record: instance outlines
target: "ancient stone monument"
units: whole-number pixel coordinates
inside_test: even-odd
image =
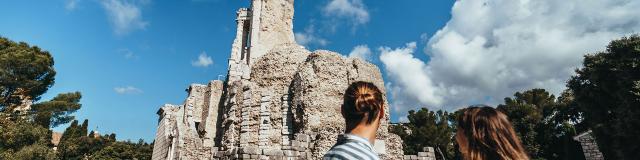
[[[374,65],[359,59],[347,58],[334,52],[321,50],[312,52],[295,43],[292,29],[293,11],[293,0],[252,0],[251,7],[237,10],[237,31],[228,63],[228,73],[225,81],[215,80],[206,85],[194,84],[187,89],[188,96],[183,105],[165,105],[157,112],[159,119],[152,159],[319,159],[333,146],[338,135],[344,132],[344,121],[340,113],[343,93],[349,84],[356,81],[368,81],[375,84],[384,91],[384,83],[379,69]],[[398,136],[388,132],[389,114],[386,108],[387,113],[378,132],[375,148],[383,159],[419,158],[417,156],[404,157],[402,153],[402,141]],[[433,149],[422,154],[422,159],[433,159]]]

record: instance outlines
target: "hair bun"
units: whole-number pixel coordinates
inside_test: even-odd
[[[344,117],[347,119],[361,120],[366,114],[367,116],[368,122],[372,121],[379,111],[383,106],[384,101],[382,97],[382,93],[380,91],[376,86],[371,83],[367,82],[356,82],[351,84],[345,93],[345,97],[344,101],[343,110],[348,117]]]

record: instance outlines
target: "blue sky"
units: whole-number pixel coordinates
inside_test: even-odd
[[[640,31],[640,1],[596,0],[587,2],[547,0],[532,1],[520,0],[475,0],[465,1],[443,0],[432,1],[422,0],[382,1],[346,0],[296,0],[295,5],[294,28],[297,41],[312,50],[321,49],[336,51],[347,56],[361,57],[379,66],[384,76],[388,93],[393,121],[405,120],[406,111],[420,107],[436,109],[454,110],[469,104],[485,103],[494,105],[515,92],[533,88],[543,88],[557,94],[564,89],[564,82],[580,64],[582,55],[600,50],[612,39]],[[238,8],[249,6],[249,0],[180,0],[170,1],[148,0],[9,0],[0,5],[0,36],[38,46],[50,52],[55,57],[56,83],[42,99],[46,100],[62,92],[80,91],[83,95],[82,101],[83,107],[76,113],[77,119],[90,119],[90,128],[103,133],[117,133],[119,139],[143,139],[153,141],[158,117],[155,113],[160,106],[166,103],[181,104],[186,96],[185,88],[192,83],[205,83],[226,73],[226,63],[235,33],[235,13]],[[65,126],[53,129],[61,132]]]
[[[112,21],[105,1],[91,0],[73,1],[75,6],[68,6],[72,1],[59,0],[47,1],[4,1],[0,8],[0,18],[4,21],[0,28],[0,35],[16,41],[24,41],[48,50],[54,57],[57,74],[55,84],[42,99],[48,99],[62,92],[80,91],[83,95],[82,101],[83,107],[76,113],[77,119],[90,119],[90,129],[97,129],[103,133],[116,132],[119,139],[134,139],[143,138],[148,141],[153,139],[158,116],[154,113],[164,103],[181,104],[186,96],[185,88],[192,83],[205,83],[226,73],[226,63],[235,33],[235,11],[239,8],[249,6],[249,0],[213,1],[123,1],[139,8],[141,22],[130,22],[129,29],[119,29]],[[366,25],[351,26],[348,19],[340,19],[336,30],[317,32],[330,42],[324,46],[310,44],[310,48],[322,48],[347,53],[356,45],[365,44],[395,44],[400,45],[405,41],[418,40],[421,33],[435,31],[446,22],[452,2],[427,3],[427,1],[408,1],[390,6],[377,1],[367,4],[371,18]],[[295,6],[296,12],[294,26],[294,31],[301,32],[308,26],[327,27],[329,18],[322,13],[322,6],[326,5],[327,1],[296,1]],[[203,52],[210,57],[213,63],[204,67],[192,65]],[[416,14],[422,12],[428,7],[432,14]],[[389,22],[396,24],[406,23],[406,26],[389,26]],[[143,23],[143,27],[138,27],[136,23]],[[63,126],[54,130],[61,131]],[[423,7],[411,7],[418,5]]]

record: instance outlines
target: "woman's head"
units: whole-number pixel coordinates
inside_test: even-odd
[[[458,119],[456,138],[461,153],[465,160],[482,160],[491,159],[514,160],[527,160],[528,157],[507,116],[494,108],[483,105],[477,105],[465,109],[463,114]]]
[[[353,83],[349,86],[345,92],[344,96],[344,100],[342,108],[342,114],[345,119],[347,123],[347,129],[351,128],[355,125],[362,123],[369,125],[373,122],[378,122],[379,119],[383,117],[383,108],[384,102],[381,91],[377,88],[374,84],[367,82],[358,81]]]

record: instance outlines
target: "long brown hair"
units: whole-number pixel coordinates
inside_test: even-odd
[[[491,160],[495,159],[506,160],[528,160],[529,158],[506,115],[503,113],[491,107],[483,105],[476,105],[465,109],[463,114],[458,118],[456,140],[458,143],[463,159],[468,160]]]
[[[366,118],[366,124],[370,124],[378,115],[384,104],[384,102],[381,91],[373,84],[369,82],[358,81],[353,83],[349,86],[345,92],[343,104],[342,109],[342,113],[348,125],[354,124],[360,122]]]

